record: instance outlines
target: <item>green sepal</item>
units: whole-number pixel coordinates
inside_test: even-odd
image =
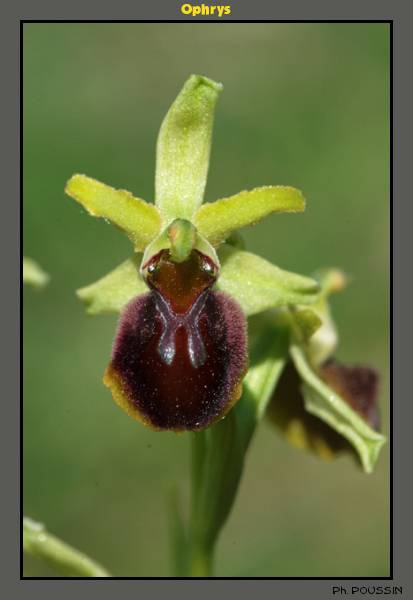
[[[319,284],[313,279],[282,270],[264,259],[254,254],[236,249],[228,245],[223,245],[217,253],[221,263],[221,272],[217,284],[217,288],[227,293],[237,300],[246,315],[252,315],[268,309],[290,304],[311,304],[316,300],[319,290]]]
[[[166,115],[160,129],[157,143],[155,189],[156,204],[162,214],[165,226],[175,218],[191,219],[194,212],[202,204],[208,171],[214,112],[215,106],[222,85],[202,76],[192,75],[188,79]]]
[[[149,290],[139,274],[139,268],[142,255],[135,255],[134,257],[125,261],[107,275],[90,285],[77,290],[77,296],[86,304],[86,312],[91,315],[103,313],[119,313],[131,299]]]
[[[34,287],[39,289],[43,287],[48,283],[50,278],[48,274],[41,268],[37,262],[32,259],[27,257],[23,257],[23,283],[31,285]]]
[[[231,197],[220,199],[214,202],[205,204],[199,208],[194,216],[194,222],[198,229],[215,247],[230,236],[232,232],[248,225],[255,224],[266,216],[272,213],[289,212],[302,212],[305,208],[305,201],[301,192],[295,188],[283,186],[264,186],[248,191],[243,191]]]
[[[125,232],[132,242],[136,251],[142,251],[160,231],[161,219],[159,212],[155,206],[135,197],[128,191],[116,189],[84,175],[72,175],[72,177],[66,184],[65,192],[81,204],[93,216],[100,217],[111,222]]]
[[[308,412],[322,420],[351,444],[359,457],[362,467],[366,473],[371,473],[377,460],[380,451],[386,440],[384,436],[373,429],[334,391],[320,379],[311,367],[303,351],[299,346],[292,344],[290,348],[290,354],[294,364],[302,380],[302,390],[305,408]]]

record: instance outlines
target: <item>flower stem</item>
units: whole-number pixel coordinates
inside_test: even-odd
[[[207,431],[202,431],[191,434],[191,505],[192,513],[191,511],[192,529],[196,524],[195,522],[198,517],[198,508],[206,459],[207,443]]]
[[[276,335],[271,332],[272,320],[255,321],[256,335],[250,337],[250,368],[244,380],[243,393],[240,400],[227,416],[206,430],[192,434],[191,459],[191,515],[186,547],[189,555],[187,570],[192,577],[212,577],[214,551],[217,540],[234,504],[243,471],[246,453],[257,424],[262,418],[269,400],[285,363],[288,337],[282,326],[275,331]]]
[[[60,540],[56,537],[47,532],[43,525],[28,518],[24,518],[23,523],[23,546],[24,552],[41,559],[48,563],[59,572],[75,577],[110,577],[109,573],[101,566],[89,557]]]
[[[208,440],[206,431],[192,433],[191,444],[191,510],[190,533],[190,575],[194,577],[208,577],[212,575],[213,552],[213,548],[207,549],[202,540],[203,523],[202,504],[202,488],[208,453]]]
[[[194,544],[192,548],[191,561],[191,571],[190,575],[193,577],[211,577],[213,572],[213,554],[212,550],[208,550],[204,548],[200,545]]]

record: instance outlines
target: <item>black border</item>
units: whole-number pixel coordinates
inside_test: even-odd
[[[19,580],[87,580],[91,579],[110,580],[207,580],[267,580],[308,581],[316,580],[329,581],[394,581],[394,525],[393,521],[394,479],[394,430],[393,397],[393,368],[394,364],[393,351],[393,328],[394,324],[393,301],[393,269],[394,265],[393,244],[393,224],[394,208],[393,199],[394,139],[393,86],[394,56],[393,19],[387,20],[232,20],[214,19],[202,20],[195,18],[183,20],[179,19],[173,20],[32,20],[20,19],[19,42],[20,54],[20,82],[19,131],[20,197],[19,201],[20,211],[20,221],[19,225],[20,239],[20,324],[19,332],[20,346],[20,422],[19,430],[20,464],[19,482],[20,502],[19,516],[20,520],[20,569]],[[390,345],[389,350],[390,372],[389,420],[390,448],[390,557],[390,575],[383,577],[372,576],[368,577],[217,577],[102,577],[95,578],[83,577],[23,577],[23,435],[23,286],[23,218],[23,132],[24,128],[23,114],[23,28],[25,23],[94,23],[187,23],[336,23],[381,23],[390,25],[389,51],[390,67],[389,75],[390,161],[389,217],[390,221],[390,287],[389,291],[390,331]]]

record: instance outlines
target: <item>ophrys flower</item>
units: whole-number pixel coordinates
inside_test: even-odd
[[[92,215],[105,218],[125,231],[133,243],[136,255],[100,281],[79,291],[79,296],[88,304],[89,312],[122,311],[110,364],[104,378],[116,402],[131,416],[157,429],[194,430],[205,428],[228,412],[240,396],[242,379],[247,367],[246,316],[287,303],[310,303],[316,296],[319,287],[314,280],[283,271],[257,256],[225,243],[237,229],[256,222],[271,212],[302,212],[305,204],[302,194],[294,188],[282,186],[266,186],[202,205],[208,167],[214,107],[222,86],[204,77],[191,75],[166,115],[158,137],[155,204],[149,204],[125,191],[117,190],[82,175],[74,175],[67,184],[66,192],[81,203]]]

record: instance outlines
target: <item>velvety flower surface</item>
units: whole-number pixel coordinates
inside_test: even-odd
[[[375,430],[379,430],[380,424],[380,420],[378,404],[378,375],[376,371],[369,367],[356,365],[349,366],[341,363],[335,359],[331,358],[322,365],[319,369],[320,378],[324,381],[333,389]]]
[[[152,291],[133,299],[122,313],[115,341],[112,358],[103,380],[112,391],[114,399],[129,414],[156,429],[183,430],[203,429],[227,413],[241,394],[241,381],[247,367],[246,336],[246,319],[238,304],[225,293],[210,290],[215,281],[214,266],[209,259],[197,251],[192,251],[188,259],[179,264],[171,260],[169,251],[164,250],[153,258],[148,268],[148,284]]]

